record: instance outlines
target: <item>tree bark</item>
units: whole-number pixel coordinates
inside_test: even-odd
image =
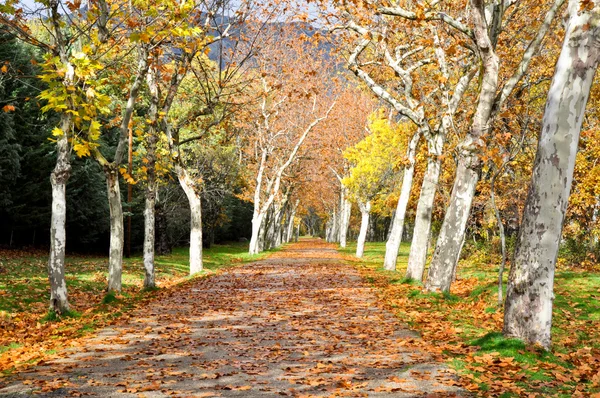
[[[150,105],[147,117],[150,121],[145,137],[146,151],[146,167],[147,185],[145,194],[144,229],[143,260],[145,272],[144,288],[150,289],[156,287],[155,280],[155,266],[154,262],[155,252],[155,207],[157,191],[156,172],[156,147],[158,140],[158,108],[159,98],[157,78],[158,78],[158,72],[153,64],[149,69],[147,76],[147,83],[150,94]]]
[[[494,174],[491,179],[490,186],[490,198],[492,207],[498,226],[501,244],[501,262],[498,274],[498,298],[497,302],[499,307],[501,307],[503,303],[503,276],[506,264],[507,255],[506,250],[506,242],[505,231],[500,212],[497,206],[495,198],[495,181],[504,168],[504,163]]]
[[[144,288],[156,288],[155,279],[154,263],[155,233],[155,214],[156,192],[156,183],[150,184],[150,181],[146,191],[146,195],[144,217],[144,233],[143,256],[144,270],[145,268]]]
[[[124,242],[124,233],[123,214],[119,181],[118,168],[107,165],[104,170],[106,178],[110,213],[110,238],[109,261],[108,286],[108,291],[120,292],[122,287],[122,265]]]
[[[340,247],[345,248],[347,245],[347,238],[349,225],[349,221],[351,216],[352,203],[347,199],[347,195],[344,195],[340,224]],[[345,188],[344,189],[345,192]]]
[[[329,222],[329,226],[327,232],[327,237],[326,241],[330,243],[331,243],[335,242],[338,235],[337,228],[338,230],[338,223],[337,212],[334,205],[334,208],[330,215]]]
[[[259,242],[261,233],[263,230],[263,226],[264,222],[265,214],[261,213],[255,208],[252,220],[252,232],[249,247],[249,254],[254,255],[260,252]]]
[[[439,134],[433,139],[436,141],[429,146],[434,145],[437,149],[430,149],[430,154],[427,162],[427,166],[422,185],[416,212],[415,224],[406,275],[407,278],[419,281],[423,279],[431,230],[432,212],[441,170],[441,161],[440,157],[443,144],[443,138]]]
[[[405,216],[413,181],[415,160],[416,151],[421,134],[418,130],[411,139],[407,153],[408,163],[405,167],[403,177],[400,195],[386,246],[386,251],[384,261],[384,269],[392,271],[396,271],[397,258],[401,242],[403,231]]]
[[[297,200],[292,208],[289,220],[286,239],[286,243],[288,243],[292,241],[294,232],[294,225],[295,217],[299,203],[299,200]]]
[[[119,184],[119,174],[118,170],[124,156],[128,140],[128,127],[134,111],[134,106],[144,79],[148,70],[148,50],[143,45],[139,49],[139,54],[138,67],[136,77],[130,89],[127,103],[124,109],[120,127],[120,135],[119,140],[113,161],[109,162],[102,154],[99,148],[92,148],[92,154],[96,160],[104,170],[106,178],[110,213],[110,239],[109,262],[108,291],[121,291],[122,264],[124,243],[123,212]]]
[[[51,292],[50,297],[50,310],[58,314],[64,314],[70,310],[67,294],[67,289],[65,275],[66,224],[66,184],[69,178],[71,169],[69,154],[69,144],[67,134],[71,129],[72,122],[69,114],[65,114],[61,116],[61,128],[64,134],[57,141],[57,159],[55,167],[51,175],[52,195],[52,205],[50,239],[50,249],[48,265],[48,274]]]
[[[202,226],[201,199],[200,194],[197,190],[195,184],[184,167],[177,165],[176,170],[179,182],[188,200],[190,208],[190,241],[189,254],[190,276],[202,271],[203,267],[202,250]]]
[[[66,185],[71,173],[69,135],[72,134],[73,126],[72,114],[66,111],[61,115],[60,124],[62,135],[57,140],[57,158],[54,170],[51,174],[52,198],[52,203],[50,237],[50,250],[48,264],[48,275],[50,286],[50,310],[60,315],[67,313],[70,309],[68,299],[65,272],[66,230]],[[65,72],[62,84],[68,88],[72,87],[75,75],[74,66],[69,62],[67,43],[61,29],[61,15],[58,10],[59,1],[50,1],[50,19],[53,29],[54,55],[58,55],[65,68]],[[67,98],[67,110],[73,110],[73,103]]]
[[[357,242],[356,257],[361,258],[363,257],[368,227],[369,227],[369,222],[371,207],[371,202],[367,201],[366,203],[358,203],[361,214],[361,224],[360,231]]]
[[[426,283],[426,290],[431,291],[449,291],[452,280],[452,274],[457,265],[464,240],[466,226],[479,177],[481,165],[479,155],[482,139],[489,130],[490,119],[498,83],[499,60],[490,39],[488,28],[485,18],[484,2],[480,0],[471,0],[475,40],[483,65],[482,80],[477,108],[473,117],[473,121],[467,135],[460,145],[459,152],[459,160],[452,192],[450,200],[436,245]]]
[[[510,269],[504,317],[504,335],[519,338],[530,344],[538,344],[549,350],[551,343],[552,309],[554,296],[553,289],[555,266],[565,214],[571,187],[580,131],[590,90],[598,64],[600,49],[600,7],[595,0],[593,10],[579,12],[579,0],[569,0],[570,15],[565,38],[548,95],[533,173],[515,252],[514,264]]]

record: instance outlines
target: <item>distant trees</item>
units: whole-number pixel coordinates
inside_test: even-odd
[[[319,52],[318,48],[306,40],[290,40],[299,33],[291,25],[290,30],[278,29],[268,32],[261,46],[261,54],[256,59],[260,76],[257,80],[255,88],[259,97],[254,111],[248,122],[252,134],[249,138],[249,154],[253,159],[255,170],[253,185],[253,194],[254,212],[252,222],[252,234],[249,250],[250,254],[257,254],[263,250],[269,222],[279,224],[282,213],[288,202],[290,186],[283,189],[285,174],[296,160],[302,145],[320,124],[327,119],[335,104],[336,86],[330,77],[333,72],[332,66]]]

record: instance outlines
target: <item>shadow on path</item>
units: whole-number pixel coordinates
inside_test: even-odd
[[[418,338],[413,332],[406,330],[390,312],[381,308],[371,287],[364,282],[353,268],[345,264],[333,246],[318,240],[302,240],[262,261],[229,269],[216,276],[200,279],[191,286],[136,312],[127,323],[102,330],[79,347],[66,351],[64,357],[19,375],[19,381],[0,391],[0,396],[21,396],[36,391],[43,396],[158,397],[209,397],[326,396],[371,397],[456,396],[461,394],[445,366],[434,362],[428,354],[405,346],[408,339]]]

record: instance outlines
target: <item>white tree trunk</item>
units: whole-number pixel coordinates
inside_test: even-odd
[[[347,236],[349,225],[349,223],[351,216],[352,203],[346,198],[345,198],[343,203],[340,224],[340,247],[345,248],[347,245]]]
[[[150,94],[150,105],[147,117],[150,121],[145,137],[146,151],[147,182],[144,218],[145,223],[144,228],[143,260],[145,272],[144,288],[150,289],[156,287],[155,280],[154,262],[155,250],[155,208],[157,192],[156,175],[156,146],[159,139],[157,128],[159,115],[158,114],[159,98],[158,81],[158,72],[154,64],[149,70],[147,74],[147,83]]]
[[[48,274],[50,286],[50,310],[60,315],[67,313],[70,309],[68,301],[65,273],[66,227],[66,185],[71,172],[69,138],[73,128],[73,120],[70,112],[61,113],[60,127],[63,134],[58,137],[56,146],[57,156],[55,167],[51,174],[52,198],[52,206],[50,232],[50,250],[48,264]],[[53,40],[53,55],[58,55],[65,68],[62,84],[68,88],[72,88],[75,73],[73,66],[69,60],[67,45],[62,32],[61,23],[61,15],[58,9],[59,2],[50,2],[49,20],[53,29],[51,36]],[[67,110],[73,110],[72,102],[67,98]]]
[[[471,0],[472,11],[473,31],[484,69],[477,107],[474,115],[472,124],[467,135],[460,144],[458,165],[449,205],[447,209],[429,271],[425,288],[429,291],[449,291],[452,280],[452,274],[457,266],[464,239],[468,219],[478,180],[481,164],[479,154],[482,138],[488,134],[490,127],[490,120],[498,85],[499,60],[492,45],[485,17],[484,2],[480,0]]]
[[[384,261],[384,269],[392,271],[396,270],[397,259],[402,237],[406,211],[411,191],[414,173],[414,168],[416,151],[421,134],[417,131],[411,139],[408,150],[407,155],[409,163],[404,170],[400,195],[386,246],[386,251]]]
[[[446,212],[443,224],[437,240],[436,247],[427,278],[426,287],[428,291],[449,291],[452,280],[452,274],[458,262],[464,241],[466,227],[479,176],[477,169],[471,165],[479,162],[475,153],[467,157],[463,155],[459,160],[450,202]]]
[[[600,6],[596,0],[592,11],[579,12],[579,0],[570,0],[569,5],[570,16],[562,49],[549,90],[533,172],[532,180],[527,199],[520,231],[515,250],[515,259],[510,271],[505,307],[504,332],[506,336],[519,338],[530,344],[539,344],[548,349],[551,343],[551,334],[554,272],[564,219],[571,187],[580,131],[590,90],[598,64],[600,52]]]
[[[366,203],[359,202],[358,204],[361,214],[361,224],[360,231],[357,242],[356,257],[361,258],[363,257],[368,227],[369,227],[369,220],[371,208],[371,202],[367,201]]]
[[[442,152],[443,143],[444,139],[442,134],[437,134],[429,145],[429,157],[427,161],[427,168],[423,180],[415,217],[415,222],[406,275],[407,278],[419,281],[423,279],[431,230],[432,213],[441,170],[441,161],[440,156]]]
[[[328,231],[327,238],[327,242],[331,243],[336,241],[338,234],[338,214],[335,208],[335,206],[330,217],[330,227]]]
[[[202,248],[202,227],[201,204],[201,198],[196,189],[195,184],[185,169],[177,164],[176,170],[180,184],[185,193],[189,203],[190,209],[190,243],[189,252],[190,274],[191,276],[203,270]]]
[[[249,253],[252,255],[258,254],[260,251],[259,243],[261,232],[262,234],[265,214],[261,213],[255,209],[252,220],[252,233],[249,246]]]
[[[65,275],[66,221],[66,184],[70,175],[71,166],[70,165],[68,136],[64,133],[57,141],[57,159],[55,167],[51,175],[52,195],[52,205],[50,239],[50,249],[48,265],[48,274],[51,292],[50,297],[50,309],[58,314],[66,313],[70,309],[67,296],[67,289]],[[66,132],[70,131],[71,121],[70,116],[66,115],[61,115],[61,129]]]
[[[147,187],[144,216],[144,233],[143,256],[143,260],[145,272],[144,284],[144,288],[152,288],[156,287],[155,280],[154,260],[155,252],[155,214],[156,192],[156,184]]]
[[[107,166],[105,172],[107,184],[108,198],[110,213],[110,239],[109,262],[108,287],[108,292],[113,291],[120,292],[122,287],[121,285],[122,277],[122,267],[124,240],[124,235],[123,214],[120,189],[119,184],[119,176],[118,171],[115,167]]]

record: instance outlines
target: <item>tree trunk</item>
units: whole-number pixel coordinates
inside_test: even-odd
[[[196,189],[195,184],[185,169],[177,164],[176,169],[179,182],[187,197],[190,208],[190,241],[189,254],[190,276],[202,271],[203,267],[202,252],[202,227],[201,204],[201,198]]]
[[[402,238],[404,224],[406,211],[410,195],[414,173],[414,168],[416,151],[421,134],[417,131],[410,140],[407,156],[409,163],[404,169],[403,178],[400,195],[386,246],[386,251],[384,261],[384,269],[392,271],[396,271],[396,266],[398,254]]]
[[[289,221],[286,240],[286,243],[291,242],[293,238],[294,232],[294,222],[297,209],[298,205],[298,199],[292,209]]]
[[[407,268],[406,277],[413,280],[422,281],[426,262],[431,230],[432,213],[440,175],[441,167],[440,153],[430,153],[427,163],[427,167],[423,181],[416,212],[415,223]]]
[[[275,218],[274,232],[275,230],[274,239],[274,247],[280,247],[282,243],[282,239],[283,221],[284,212],[281,208]]]
[[[156,191],[156,184],[149,184],[146,190],[146,195],[144,217],[144,228],[143,260],[145,272],[144,288],[155,288],[154,254],[155,242],[155,213]]]
[[[367,234],[367,230],[369,226],[369,220],[371,208],[371,202],[367,201],[366,203],[358,203],[361,214],[361,224],[360,231],[357,242],[356,257],[361,258],[363,257],[366,238]]]
[[[427,278],[426,287],[428,291],[449,291],[452,280],[452,274],[457,265],[464,240],[465,231],[476,187],[479,177],[477,167],[470,166],[474,163],[479,163],[476,154],[466,157],[460,157],[450,201],[438,239]]]
[[[270,219],[269,208],[264,215],[260,227],[258,238],[258,250],[259,252],[263,252],[266,248],[266,240],[269,224],[271,220]]]
[[[277,214],[273,205],[269,211],[268,217],[267,218],[268,222],[267,223],[267,227],[265,231],[264,245],[264,249],[269,250],[274,247],[275,232],[277,219]]]
[[[249,253],[252,255],[258,254],[260,251],[259,242],[261,233],[262,234],[265,215],[259,212],[255,209],[252,220],[252,232],[249,247]]]
[[[332,215],[333,218],[331,235],[330,242],[339,242],[340,219],[340,212],[337,211],[334,205],[334,209]]]
[[[50,286],[50,310],[60,315],[67,313],[70,309],[68,300],[65,273],[66,227],[66,185],[71,172],[69,138],[73,128],[72,114],[67,111],[74,110],[72,100],[66,98],[66,112],[61,114],[60,127],[62,134],[58,137],[56,146],[57,156],[55,167],[51,174],[52,198],[52,204],[50,234],[50,250],[48,264],[48,274]],[[75,75],[74,67],[69,60],[67,44],[64,38],[61,27],[61,15],[58,9],[59,1],[48,2],[50,7],[49,17],[53,30],[52,39],[54,56],[58,55],[65,68],[62,83],[67,89],[72,88]]]
[[[503,276],[506,264],[507,255],[506,250],[506,242],[505,231],[501,216],[495,200],[495,181],[504,168],[504,163],[495,173],[491,178],[490,187],[490,197],[491,203],[498,225],[501,247],[501,262],[498,274],[498,298],[497,303],[500,308],[503,303]]]
[[[450,201],[438,239],[427,278],[426,287],[427,291],[440,291],[449,292],[452,279],[452,274],[457,266],[464,239],[467,223],[479,176],[481,165],[479,157],[480,148],[483,143],[482,137],[486,136],[490,129],[490,120],[498,83],[499,60],[495,52],[489,35],[488,26],[485,19],[484,1],[480,0],[471,0],[473,30],[483,67],[483,71],[478,102],[471,126],[467,135],[460,144],[458,165]]]
[[[117,168],[108,165],[104,167],[107,184],[108,198],[110,213],[110,240],[109,261],[108,292],[113,291],[120,292],[122,287],[121,285],[122,277],[122,266],[124,242],[124,234],[123,213],[119,183],[119,174]]]
[[[579,0],[570,0],[569,5],[570,16],[563,47],[556,66],[554,76],[549,90],[532,178],[519,235],[516,245],[514,263],[510,271],[505,305],[504,332],[506,336],[519,338],[530,344],[539,344],[548,350],[551,343],[551,334],[554,272],[564,219],[571,187],[580,131],[591,86],[599,60],[600,44],[600,8],[596,1],[592,11],[579,11]]]
[[[155,244],[155,207],[157,191],[156,174],[156,147],[158,140],[158,133],[157,129],[158,119],[158,105],[159,101],[158,84],[158,72],[154,66],[151,66],[147,74],[147,83],[150,94],[150,105],[147,117],[150,121],[145,137],[146,151],[146,169],[147,181],[144,217],[145,224],[144,229],[143,260],[145,271],[144,288],[155,288],[154,256]]]
[[[352,205],[350,201],[345,197],[342,208],[343,211],[341,215],[340,234],[340,247],[345,248],[347,245],[347,238]]]
[[[71,169],[69,154],[69,146],[67,132],[71,130],[71,120],[69,115],[61,115],[61,128],[64,133],[57,141],[57,159],[55,167],[51,175],[52,195],[52,205],[50,239],[50,249],[48,265],[48,274],[51,292],[50,297],[50,310],[58,314],[63,314],[69,311],[65,273],[66,226],[66,184],[69,178]]]

